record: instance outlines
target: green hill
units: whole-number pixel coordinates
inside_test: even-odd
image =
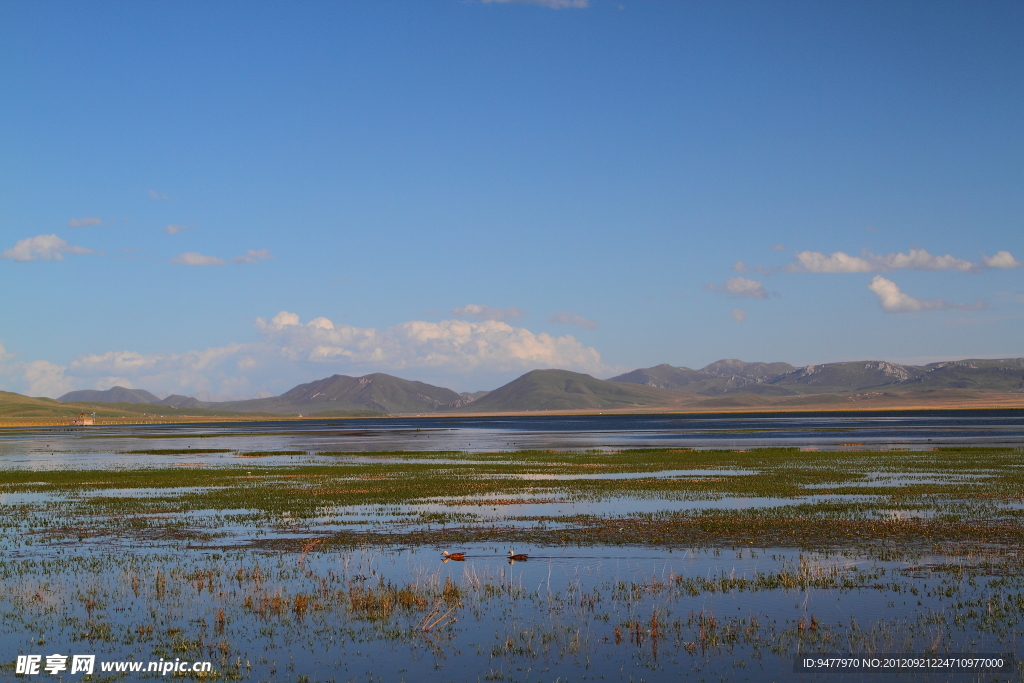
[[[96,416],[97,420],[150,418],[157,419],[165,419],[179,417],[242,417],[251,415],[256,416],[252,413],[241,413],[218,409],[190,408],[177,409],[173,407],[131,402],[113,403],[104,401],[64,403],[54,399],[29,397],[10,392],[0,392],[0,420],[12,421],[17,420],[70,420],[83,412]]]
[[[678,405],[686,402],[677,392],[654,387],[618,383],[597,379],[589,375],[562,370],[534,370],[489,393],[472,403],[461,408],[459,412],[502,412],[548,410],[569,410],[603,408],[624,408]]]
[[[80,390],[67,393],[57,399],[60,403],[68,403],[84,401],[106,403],[137,403],[156,404],[161,401],[157,396],[145,390],[131,389],[119,386],[115,386],[110,389],[102,391],[96,390]]]
[[[696,393],[706,390],[710,383],[715,382],[717,378],[713,378],[700,371],[685,367],[674,367],[668,364],[662,364],[651,368],[639,369],[606,380],[612,382],[639,384],[658,388],[671,389]]]
[[[381,373],[375,373],[361,377],[337,375],[309,383],[300,385],[277,397],[211,404],[227,410],[311,414],[362,411],[372,411],[376,413],[408,413],[431,412],[457,408],[471,401],[451,390],[419,382],[406,380]]]
[[[174,394],[167,397],[159,402],[159,405],[177,408],[192,408],[215,407],[219,404],[206,402],[202,402],[193,397]]]

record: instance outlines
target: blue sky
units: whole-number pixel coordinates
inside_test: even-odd
[[[562,367],[602,376],[661,363],[699,367],[720,358],[807,363],[875,358],[922,362],[952,357],[1024,356],[1024,40],[1024,4],[1007,2],[707,3],[559,0],[517,3],[438,0],[431,2],[191,2],[0,3],[0,388],[38,395],[121,384],[161,392],[229,396],[275,393],[323,376],[381,371],[464,390],[493,388],[535,367]]]

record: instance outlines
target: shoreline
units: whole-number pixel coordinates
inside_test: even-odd
[[[152,419],[112,418],[97,418],[95,425],[70,425],[70,418],[0,418],[0,429],[49,427],[53,428],[82,429],[93,427],[192,424],[289,422],[361,420],[512,417],[563,416],[724,415],[823,414],[850,414],[1003,410],[1024,410],[1024,394],[1002,394],[965,400],[939,399],[931,401],[893,401],[887,404],[881,403],[853,405],[840,402],[823,402],[806,405],[664,406],[628,408],[586,408],[580,409],[465,412],[400,413],[372,416],[333,416],[284,414],[280,415],[169,416]],[[798,398],[812,398],[813,394]]]

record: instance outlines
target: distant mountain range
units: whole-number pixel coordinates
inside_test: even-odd
[[[935,363],[923,366],[900,365],[881,361],[862,361],[813,365],[798,368],[785,363],[747,363],[737,360],[721,360],[698,370],[662,365],[634,371],[612,378],[608,381],[640,384],[707,396],[738,394],[755,394],[765,396],[790,396],[810,394],[860,392],[876,390],[912,391],[954,389],[981,391],[1024,392],[1024,358],[993,360],[966,360]]]
[[[218,412],[300,414],[315,416],[370,415],[447,412],[471,412],[475,413],[602,409],[755,407],[776,404],[787,406],[839,403],[863,394],[889,393],[893,396],[945,394],[951,398],[981,392],[1024,393],[1024,358],[995,360],[964,360],[916,366],[894,364],[882,361],[861,361],[796,367],[786,363],[750,363],[732,359],[721,360],[697,370],[665,364],[637,370],[605,380],[565,370],[534,370],[495,390],[460,394],[445,388],[379,373],[358,377],[337,375],[298,386],[277,397],[208,403],[189,396],[172,395],[162,400],[148,391],[115,387],[105,391],[88,390],[71,392],[56,399],[62,403],[150,404],[176,410],[214,410]]]
[[[67,393],[57,399],[61,403],[81,402],[127,403],[161,404],[161,400],[153,394],[144,390],[130,389],[118,385],[104,391],[94,390],[80,390]]]
[[[589,375],[562,370],[534,370],[462,407],[462,412],[507,412],[541,410],[570,410],[600,408],[623,408],[653,406],[667,406],[685,402],[685,398],[677,392],[649,386],[625,384],[597,379]]]
[[[218,403],[219,408],[241,412],[260,412],[316,414],[361,411],[372,411],[380,413],[405,413],[432,412],[455,409],[473,400],[448,389],[416,381],[411,381],[381,373],[375,373],[361,377],[338,375],[298,386],[277,397]]]

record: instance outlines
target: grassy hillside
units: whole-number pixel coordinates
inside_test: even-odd
[[[66,403],[47,398],[33,398],[10,392],[0,392],[0,421],[9,422],[23,420],[34,421],[69,421],[83,412],[95,416],[98,421],[111,420],[145,421],[154,420],[172,420],[178,418],[201,418],[208,419],[222,417],[226,418],[259,417],[258,413],[242,413],[224,410],[194,408],[178,409],[167,406],[139,403],[84,402]]]
[[[301,413],[305,414],[346,411],[372,411],[376,413],[418,413],[452,409],[468,403],[466,398],[449,389],[438,387],[421,382],[410,381],[380,373],[376,373],[362,377],[353,377],[337,375],[313,382],[300,385],[277,397],[220,403],[219,407],[239,411],[259,411],[277,413]]]
[[[461,408],[459,412],[504,412],[546,410],[568,410],[602,408],[624,408],[681,405],[686,403],[686,398],[677,392],[653,387],[618,383],[596,379],[589,375],[562,370],[535,370],[487,394],[478,400]]]
[[[193,397],[174,394],[167,397],[158,403],[162,406],[170,406],[176,408],[193,408],[216,407],[217,403],[204,403]]]
[[[640,384],[653,387],[700,393],[707,388],[709,382],[718,382],[717,378],[708,377],[705,373],[685,367],[676,367],[666,364],[662,364],[651,368],[639,369],[611,378],[606,381],[622,383]]]
[[[159,398],[148,391],[137,389],[130,389],[119,386],[115,386],[110,389],[102,391],[96,390],[80,390],[67,393],[56,400],[63,403],[81,402],[124,403],[137,403],[156,404],[160,402]]]

